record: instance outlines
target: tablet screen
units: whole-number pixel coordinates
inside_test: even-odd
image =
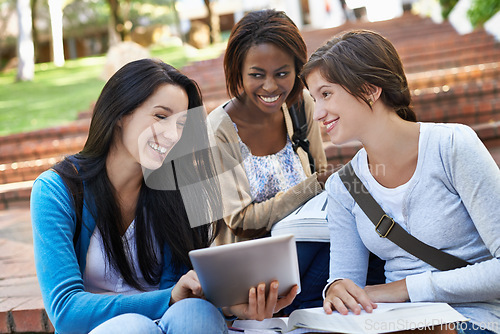
[[[273,280],[279,280],[278,295],[282,296],[286,295],[294,285],[298,285],[300,290],[300,279],[295,240],[293,234],[275,237],[269,237],[195,250],[191,251],[189,255],[194,269],[198,276],[206,298],[217,307],[229,306],[248,302],[248,292],[251,287],[255,287],[262,282],[266,283],[266,290]]]

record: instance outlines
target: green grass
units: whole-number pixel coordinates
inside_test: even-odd
[[[99,78],[100,72],[105,61],[105,57],[91,57],[67,61],[64,67],[59,68],[47,63],[35,65],[35,79],[30,82],[15,82],[17,71],[13,70],[0,75],[0,135],[4,135],[66,124],[71,121],[76,119],[79,112],[89,109],[91,104],[97,97],[104,84]]]
[[[99,78],[106,60],[104,55],[73,60],[67,60],[63,67],[57,68],[51,63],[36,64],[34,81],[28,82],[15,82],[17,70],[12,70],[5,73],[0,73],[0,136],[63,125],[75,120],[80,112],[90,110],[92,104],[97,98],[105,82]],[[225,44],[224,43],[201,50],[175,45],[151,48],[151,57],[159,58],[177,68],[181,68],[188,62],[217,57],[223,52]]]

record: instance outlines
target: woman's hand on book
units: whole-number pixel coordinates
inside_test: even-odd
[[[344,315],[348,315],[349,310],[355,314],[361,314],[361,306],[366,312],[371,313],[373,309],[377,307],[377,305],[363,289],[355,284],[352,280],[346,279],[342,279],[334,282],[328,288],[323,305],[324,310],[327,314],[331,314],[335,310]]]
[[[409,301],[409,295],[407,290],[406,281],[405,279],[397,281],[385,284],[373,285],[365,287],[365,291],[372,301],[377,302],[382,302],[386,303],[395,302],[404,302]]]
[[[223,308],[224,314],[234,315],[241,319],[262,320],[273,317],[273,314],[285,307],[291,304],[296,295],[298,290],[298,286],[294,286],[286,296],[282,298],[278,298],[278,289],[279,283],[275,281],[271,283],[267,297],[265,291],[266,286],[263,282],[256,287],[252,287],[249,291],[249,300],[248,304],[241,304]]]

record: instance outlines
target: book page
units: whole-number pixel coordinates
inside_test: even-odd
[[[289,234],[293,234],[296,238],[297,241],[306,241],[329,242],[329,232],[327,222],[327,192],[323,191],[296,209],[286,217],[274,224],[271,230],[271,235],[276,236]]]
[[[315,220],[326,221],[327,213],[327,202],[328,196],[326,191],[324,191],[312,198],[302,205],[300,206],[286,217],[281,220],[284,221],[291,221],[305,219],[311,219]]]
[[[254,320],[234,320],[232,327],[240,329],[257,330],[278,330],[283,332],[287,330],[288,318],[282,317],[284,318],[269,318],[262,321]]]
[[[327,315],[322,308],[317,308],[298,310],[291,313],[289,320],[289,327],[302,327],[325,330],[342,333],[382,333],[406,330],[420,329],[458,321],[467,321],[468,319],[463,316],[446,303],[378,303],[378,307],[372,313],[368,313],[363,310],[359,316],[352,313],[344,316],[335,311],[332,315]]]
[[[276,318],[266,319],[262,321],[252,320],[236,320],[234,321],[229,333],[238,334],[244,333],[245,334],[267,334],[286,333],[293,334],[316,333],[329,333],[329,331],[317,330],[312,329],[308,328],[302,328],[288,329],[287,326],[289,318],[285,317],[280,318]]]

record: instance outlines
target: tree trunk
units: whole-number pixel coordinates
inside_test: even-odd
[[[58,67],[64,66],[65,62],[63,40],[63,19],[62,0],[49,0],[48,2],[49,6],[51,26],[52,38],[53,63]]]
[[[109,6],[110,6],[111,16],[113,20],[114,29],[119,35],[122,41],[125,40],[125,34],[124,21],[122,16],[121,13],[120,7],[119,0],[108,0]]]
[[[19,22],[19,33],[17,46],[18,66],[17,81],[32,81],[34,78],[34,48],[32,36],[32,28],[30,0],[17,0],[17,10]]]
[[[186,42],[186,39],[184,34],[181,28],[181,24],[179,14],[177,10],[176,3],[178,1],[174,0],[171,0],[170,3],[171,10],[173,11],[175,19],[176,28],[183,44]]]
[[[37,28],[35,23],[37,18],[37,14],[38,12],[37,10],[38,0],[31,0],[32,18],[32,35],[34,47],[34,50],[35,64],[38,60],[38,44],[39,46],[38,40],[38,36],[39,36]]]
[[[210,31],[210,40],[211,44],[220,42],[220,20],[218,16],[214,13],[213,9],[213,5],[211,1],[209,0],[204,0],[205,5],[207,9],[208,15],[208,23]]]

